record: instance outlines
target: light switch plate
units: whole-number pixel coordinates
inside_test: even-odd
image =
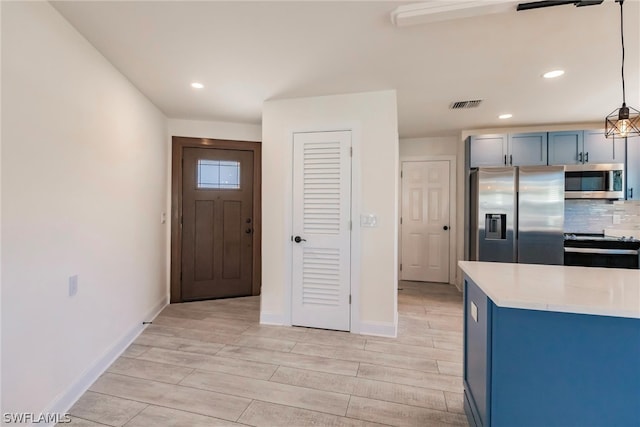
[[[360,217],[360,223],[361,227],[376,227],[377,225],[377,215],[375,214],[362,214]]]
[[[475,303],[471,301],[470,304],[470,308],[471,316],[475,322],[478,322],[478,311],[477,307]]]
[[[71,298],[72,297],[76,295],[78,290],[78,275],[74,275],[69,277],[68,284],[68,294]]]

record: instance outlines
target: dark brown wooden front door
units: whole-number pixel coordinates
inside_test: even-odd
[[[254,155],[253,151],[241,150],[185,147],[183,153],[182,184],[182,252],[181,261],[182,281],[181,289],[182,301],[252,295],[254,214],[253,209]]]

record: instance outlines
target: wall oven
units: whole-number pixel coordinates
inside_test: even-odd
[[[565,199],[624,199],[624,164],[583,164],[579,165],[565,165]]]
[[[600,235],[580,235],[570,234],[565,236],[564,249],[564,265],[594,267],[626,268],[635,269],[640,268],[640,240],[632,238],[626,238],[608,237]]]

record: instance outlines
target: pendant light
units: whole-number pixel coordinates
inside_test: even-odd
[[[605,138],[620,138],[640,136],[640,112],[634,108],[626,106],[624,71],[625,48],[624,43],[623,20],[623,0],[616,0],[620,5],[620,24],[622,52],[622,86],[623,100],[622,107],[613,111],[605,120]]]

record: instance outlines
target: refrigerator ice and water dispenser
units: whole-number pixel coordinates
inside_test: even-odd
[[[500,240],[506,240],[506,214],[486,214],[485,219],[485,239]]]

